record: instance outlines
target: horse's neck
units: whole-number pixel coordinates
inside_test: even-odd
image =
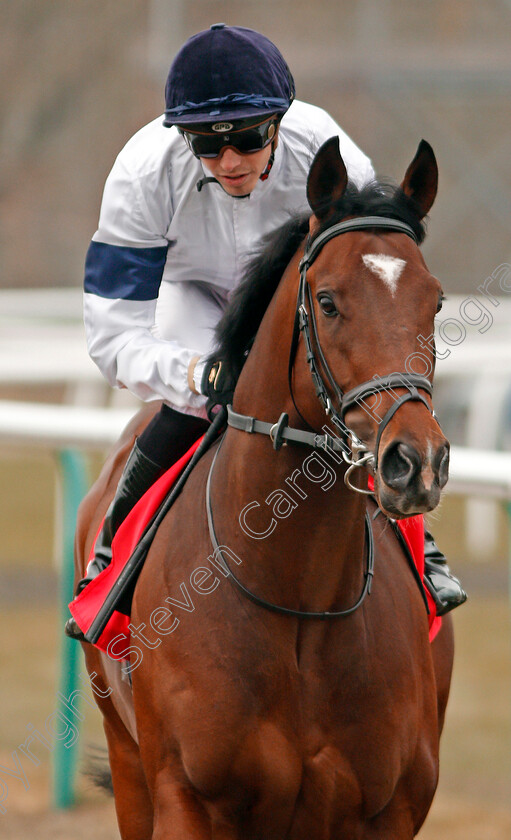
[[[307,446],[289,444],[276,452],[268,436],[229,429],[215,471],[215,497],[222,493],[221,532],[235,541],[231,548],[257,557],[257,568],[245,572],[261,587],[261,578],[274,589],[275,597],[279,597],[279,584],[287,592],[295,588],[297,601],[309,609],[329,609],[340,596],[342,605],[359,594],[364,550],[364,500],[344,485],[345,464],[337,452],[316,452]],[[306,428],[295,408],[289,390],[287,368],[295,305],[281,307],[278,301],[266,317],[242,374],[234,403],[235,410],[255,417],[260,420],[275,422],[283,412],[288,412],[290,426]],[[305,416],[313,421],[319,433],[327,419],[312,394],[307,405],[303,406]],[[308,368],[301,372],[310,379]],[[310,593],[315,604],[310,606]]]
[[[326,453],[291,444],[275,452],[269,437],[232,430],[227,434],[215,470],[213,489],[215,520],[219,541],[230,548],[243,563],[241,577],[244,583],[270,600],[296,608],[316,611],[346,608],[356,601],[361,590],[364,561],[364,499],[344,486],[344,468]]]

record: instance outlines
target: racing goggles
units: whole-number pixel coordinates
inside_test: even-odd
[[[232,147],[241,154],[250,154],[260,151],[270,144],[275,137],[277,125],[277,119],[274,115],[260,124],[250,124],[246,127],[238,127],[243,121],[232,122],[226,121],[206,125],[204,132],[196,126],[193,131],[178,127],[179,131],[185,139],[192,153],[198,158],[215,158],[219,156],[223,148],[227,146]]]

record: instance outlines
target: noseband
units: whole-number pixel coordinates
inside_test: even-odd
[[[317,397],[341,435],[319,434],[289,427],[287,414],[283,413],[277,422],[269,423],[233,411],[232,406],[227,407],[229,426],[250,433],[268,434],[276,451],[287,441],[308,445],[315,449],[333,450],[341,453],[349,467],[345,475],[345,484],[358,492],[364,492],[350,483],[349,476],[353,469],[373,462],[375,473],[378,468],[378,451],[383,432],[398,409],[407,401],[420,401],[434,414],[425,397],[419,393],[419,388],[432,395],[432,385],[425,376],[412,373],[394,373],[365,382],[346,392],[338,385],[325,358],[319,339],[310,286],[307,281],[307,272],[325,244],[332,239],[346,232],[374,229],[404,233],[418,245],[417,238],[412,228],[406,223],[386,217],[366,216],[340,222],[327,229],[312,242],[308,238],[303,256],[299,263],[300,279],[289,361],[289,378],[290,392],[294,403],[292,387],[292,372],[300,335],[304,338],[306,355]],[[366,543],[366,566],[362,591],[356,603],[348,609],[316,612],[289,609],[267,601],[248,590],[234,574],[227,563],[215,533],[211,500],[211,479],[220,447],[215,454],[207,480],[206,503],[209,533],[212,544],[226,574],[244,595],[257,604],[269,610],[292,617],[324,619],[348,616],[357,610],[370,592],[374,571],[374,543],[371,524],[367,511],[365,515]],[[395,388],[406,388],[406,393],[398,398],[380,421],[373,454],[345,424],[344,419],[348,410],[370,396]],[[326,384],[320,372],[321,365],[339,408],[333,406]],[[319,356],[320,366],[314,351],[315,345]]]

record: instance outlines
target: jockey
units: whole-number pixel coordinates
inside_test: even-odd
[[[374,178],[372,163],[324,110],[296,100],[293,77],[278,48],[262,34],[246,28],[216,24],[190,38],[177,54],[166,81],[166,113],[140,130],[121,151],[106,182],[99,221],[86,258],[84,316],[89,353],[112,386],[126,388],[144,401],[163,400],[163,405],[134,444],[95,546],[95,555],[78,587],[78,592],[110,563],[112,536],[140,497],[207,430],[208,356],[213,350],[216,326],[226,306],[229,294],[242,279],[245,267],[264,236],[296,214],[309,211],[306,196],[307,175],[316,152],[326,140],[336,134],[350,179],[359,187]],[[449,610],[466,599],[458,581],[450,575],[444,557],[436,550],[434,589],[442,606]],[[83,638],[73,618],[65,625],[68,635]]]

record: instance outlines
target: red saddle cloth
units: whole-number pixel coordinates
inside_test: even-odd
[[[424,518],[421,514],[401,520],[397,520],[397,524],[402,534],[417,568],[418,573],[421,581],[423,580],[425,567],[424,548]],[[427,588],[423,587],[425,593],[429,611],[429,634],[430,641],[431,643],[441,628],[442,618],[436,615],[436,606]],[[368,485],[370,490],[374,491],[374,482],[372,476],[369,476]]]
[[[119,577],[153,516],[188,463],[201,442],[202,436],[193,445],[171,468],[164,473],[140,499],[118,529],[112,541],[112,560],[108,567],[89,583],[85,588],[68,606],[82,632],[87,632],[109,594],[114,588]],[[130,635],[129,629],[132,591],[129,598],[123,600],[113,612],[95,646],[109,654],[112,658],[125,659]],[[114,640],[120,636],[124,641],[124,649],[118,656],[114,651]],[[95,539],[87,562],[93,560]]]
[[[81,630],[86,633],[100,610],[106,598],[115,586],[120,575],[152,518],[198,447],[202,437],[144,494],[117,531],[112,543],[112,563],[94,579],[88,585],[69,605],[70,610]],[[130,632],[129,628],[132,592],[122,601],[113,612],[95,646],[115,659],[125,659],[128,654]],[[421,580],[424,575],[424,518],[420,515],[398,521],[398,525],[414,560]],[[441,618],[437,617],[434,603],[426,587],[425,592],[429,608],[429,637],[432,642],[441,627]],[[373,490],[373,481],[369,477],[369,488]],[[88,560],[93,559],[93,547]],[[122,644],[116,644],[116,639],[122,640]]]

